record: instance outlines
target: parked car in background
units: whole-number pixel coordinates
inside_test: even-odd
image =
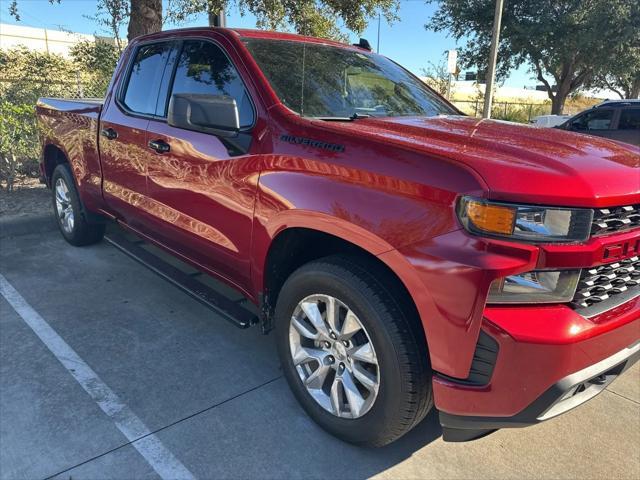
[[[587,110],[576,115],[557,127],[561,129],[603,137],[640,146],[640,99],[636,100],[607,100]]]
[[[545,127],[550,128],[558,126],[566,122],[570,117],[569,115],[543,115],[535,117],[531,120],[531,124],[541,127]]]
[[[241,292],[259,308],[249,319],[238,302],[205,295],[195,276],[160,266],[135,244],[116,244],[242,327],[260,323],[265,333],[274,329],[284,375],[301,405],[320,426],[349,443],[378,446],[394,441],[417,425],[435,404],[446,441],[470,440],[499,428],[532,425],[563,413],[593,398],[640,356],[640,148],[581,135],[465,116],[421,81],[393,61],[371,52],[364,41],[354,46],[316,38],[271,32],[212,28],[160,32],[135,39],[126,47],[104,101],[40,98],[37,109],[42,146],[41,172],[52,192],[52,202],[63,238],[78,247],[100,241],[110,220]]]

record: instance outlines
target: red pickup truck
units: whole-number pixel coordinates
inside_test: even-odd
[[[463,442],[500,428],[530,425],[561,414],[598,394],[640,356],[640,148],[568,132],[467,117],[395,62],[371,52],[366,42],[351,45],[281,33],[217,28],[199,28],[163,32],[138,38],[123,53],[104,101],[40,98],[37,109],[43,148],[41,172],[51,191],[62,235],[74,246],[101,241],[109,220],[239,291],[259,308],[245,318],[236,303],[215,298],[210,303],[242,326],[258,322],[266,332],[274,328],[283,371],[295,396],[311,417],[325,429],[348,442],[378,446],[392,442],[420,422],[435,404],[446,440]],[[202,301],[210,297],[193,286],[193,276],[155,268]]]

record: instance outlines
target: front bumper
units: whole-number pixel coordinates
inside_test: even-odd
[[[496,341],[498,353],[490,379],[483,385],[472,385],[441,375],[436,375],[433,380],[435,403],[439,410],[445,441],[462,441],[477,438],[499,428],[528,426],[555,417],[589,400],[599,393],[620,374],[640,358],[640,297],[619,307],[614,318],[595,323],[571,313],[561,315],[568,310],[554,307],[523,309],[520,317],[514,318],[515,308],[486,308],[482,330]],[[536,310],[539,323],[526,321],[527,315],[532,316]]]
[[[591,399],[601,392],[616,378],[640,359],[640,341],[636,341],[634,344],[599,362],[567,376],[556,382],[521,412],[510,417],[486,417],[455,415],[440,411],[440,422],[443,428],[443,437],[445,441],[465,441],[479,438],[500,428],[528,426],[552,418],[568,411]]]
[[[629,231],[593,238],[582,244],[532,245],[471,236],[459,230],[379,256],[399,275],[416,304],[426,335],[431,366],[435,372],[433,383],[435,405],[441,413],[446,437],[453,438],[451,428],[475,431],[475,436],[502,426],[521,426],[542,421],[557,412],[549,410],[560,397],[546,396],[547,391],[558,393],[554,386],[566,386],[564,380],[624,351],[640,339],[640,295],[587,318],[566,304],[486,306],[486,297],[494,279],[535,270],[555,270],[591,268],[631,258],[640,252],[640,228]],[[563,405],[572,407],[588,399],[586,393]],[[601,391],[589,384],[589,393]],[[619,371],[613,370],[606,379]]]

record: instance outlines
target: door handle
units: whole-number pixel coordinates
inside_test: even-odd
[[[101,130],[101,135],[110,140],[116,139],[118,135],[117,131],[116,131],[112,128],[106,128]]]
[[[170,145],[164,141],[162,140],[153,140],[148,142],[148,146],[153,150],[159,153],[166,153],[170,151]]]

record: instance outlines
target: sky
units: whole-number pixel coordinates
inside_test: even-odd
[[[422,0],[401,0],[401,5],[398,15],[401,19],[389,25],[383,18],[380,25],[380,53],[391,58],[416,74],[420,75],[429,62],[436,64],[445,58],[445,51],[458,47],[454,38],[448,37],[446,33],[429,31],[424,28],[424,24],[430,19],[437,7],[433,4],[427,4]],[[9,0],[0,0],[0,23],[16,24],[56,30],[61,29],[73,32],[106,35],[92,18],[97,10],[95,0],[61,0],[60,4],[51,4],[46,0],[19,0],[20,23],[8,14]],[[533,87],[536,83],[525,66],[514,73],[504,82],[507,87]],[[255,17],[249,14],[242,17],[236,9],[227,12],[227,25],[231,27],[255,28]],[[373,19],[367,29],[361,36],[367,39],[375,50],[377,43],[378,19]],[[207,17],[203,13],[180,25],[165,25],[165,29],[183,26],[198,26],[207,25]],[[354,43],[358,41],[358,36],[350,31],[350,40]],[[126,38],[126,26],[120,34]]]

